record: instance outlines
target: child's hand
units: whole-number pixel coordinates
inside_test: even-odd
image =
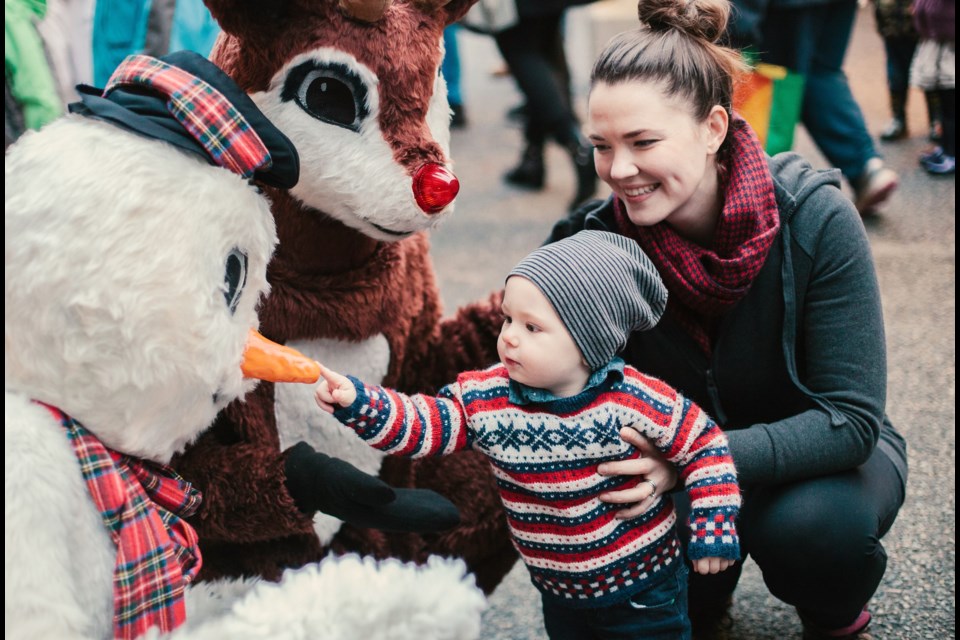
[[[728,568],[736,562],[730,559],[714,557],[707,557],[698,559],[693,561],[693,568],[695,572],[705,575],[718,573]]]
[[[320,365],[320,371],[321,379],[316,389],[315,398],[319,407],[325,411],[332,413],[336,410],[337,406],[344,407],[350,406],[356,400],[356,390],[352,382],[347,378],[338,373]]]

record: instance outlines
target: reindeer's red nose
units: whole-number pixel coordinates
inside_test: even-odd
[[[427,215],[438,213],[453,201],[459,190],[459,182],[455,175],[441,165],[433,163],[426,163],[418,169],[413,180],[413,192],[418,205]]]

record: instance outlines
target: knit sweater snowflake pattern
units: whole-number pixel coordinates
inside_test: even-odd
[[[334,415],[369,444],[390,454],[412,457],[449,454],[468,447],[484,452],[492,463],[516,548],[527,565],[534,584],[542,593],[570,607],[601,607],[620,602],[675,573],[682,561],[673,502],[660,497],[645,514],[629,521],[615,518],[622,506],[599,501],[599,493],[634,486],[636,477],[602,477],[595,472],[599,462],[638,458],[638,451],[618,436],[622,425],[638,427],[677,469],[691,500],[689,558],[739,558],[739,541],[734,524],[741,504],[736,474],[723,432],[700,408],[665,383],[627,366],[609,376],[606,381],[575,396],[542,403],[516,404],[510,401],[510,381],[502,364],[485,370],[462,373],[456,382],[441,389],[438,396],[406,395],[351,378],[358,395],[352,406],[338,409]]]

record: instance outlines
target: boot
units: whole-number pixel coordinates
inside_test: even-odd
[[[544,157],[544,147],[542,142],[529,142],[524,150],[518,165],[504,175],[506,182],[515,186],[536,190],[541,190],[544,185],[545,176]]]
[[[890,95],[893,117],[890,122],[880,134],[880,139],[886,142],[890,142],[903,139],[908,136],[906,121],[906,104],[907,92],[895,92],[891,91]]]
[[[581,205],[594,196],[597,184],[597,176],[593,159],[593,145],[588,141],[577,131],[572,141],[566,145],[573,161],[577,183],[575,195],[569,206],[569,211],[574,211]]]

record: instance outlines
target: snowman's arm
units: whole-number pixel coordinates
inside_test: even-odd
[[[291,640],[323,638],[351,638],[405,640],[469,640],[479,637],[481,614],[487,603],[462,561],[432,557],[422,567],[393,560],[380,561],[348,555],[327,558],[319,564],[287,571],[280,583],[260,582],[222,614],[199,624],[193,619],[168,637],[177,640],[224,638],[247,640],[281,637]]]
[[[80,470],[63,430],[45,409],[9,392],[5,394],[5,638],[80,638],[92,635],[94,613],[80,602],[76,572],[82,560],[71,556],[71,550],[77,550],[70,537],[78,531],[74,518],[87,516],[88,502]],[[93,553],[86,561],[95,563],[98,559]]]

